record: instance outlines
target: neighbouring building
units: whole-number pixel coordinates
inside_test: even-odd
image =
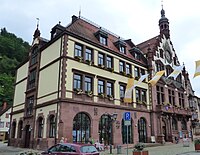
[[[199,138],[200,138],[200,121],[199,123],[200,117],[200,98],[196,96],[192,95],[190,95],[189,98],[189,102],[192,108],[193,107],[194,107],[192,111],[193,111],[192,116],[192,120],[191,118],[192,123],[193,137],[194,139]]]
[[[8,102],[3,102],[2,106],[0,108],[0,141],[4,141],[8,140],[9,136],[8,138],[9,133],[10,123],[10,118],[11,108],[12,106],[8,104],[6,103]]]
[[[72,16],[72,22],[66,27],[61,26],[60,23],[56,25],[52,28],[50,41],[40,37],[38,26],[34,34],[33,41],[29,56],[29,60],[23,63],[17,70],[14,100],[12,111],[11,130],[9,145],[30,148],[45,149],[60,141],[61,137],[67,137],[69,142],[80,142],[87,143],[90,137],[107,145],[114,145],[130,143],[131,144],[138,142],[150,142],[152,124],[150,120],[150,114],[151,106],[149,103],[149,98],[148,79],[146,79],[138,86],[133,90],[133,102],[129,104],[123,102],[124,95],[128,79],[133,76],[137,81],[141,75],[147,74],[147,60],[139,49],[134,44],[130,39],[126,40],[95,24],[81,17]],[[124,112],[130,112],[130,125],[127,133],[127,127],[123,119]]]
[[[192,113],[195,105],[189,105],[189,95],[194,97],[194,93],[191,86],[188,74],[185,67],[176,79],[171,77],[167,78],[173,71],[173,68],[184,64],[180,64],[174,48],[170,38],[170,34],[169,21],[165,16],[165,12],[162,7],[161,13],[161,17],[159,23],[160,34],[152,38],[137,45],[137,47],[143,51],[147,58],[148,64],[148,68],[150,75],[150,77],[154,76],[157,71],[165,70],[165,73],[155,86],[150,87],[150,103],[152,103],[151,120],[153,123],[152,136],[156,136],[156,141],[161,143],[168,142],[174,142],[177,137],[182,140],[185,136],[191,138],[192,134],[191,129],[192,131],[191,123]]]

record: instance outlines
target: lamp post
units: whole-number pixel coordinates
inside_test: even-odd
[[[110,121],[112,122],[110,124],[111,126],[110,130],[111,129],[110,144],[110,154],[112,154],[112,142],[113,136],[113,132],[112,128],[113,122],[115,122],[117,118],[117,113],[114,113],[110,115],[111,119]]]

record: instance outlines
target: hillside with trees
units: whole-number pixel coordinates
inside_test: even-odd
[[[4,100],[5,101],[10,104],[12,104],[13,100],[14,90],[14,86],[16,69],[19,64],[25,61],[28,57],[28,52],[30,48],[30,46],[28,42],[23,41],[23,39],[17,37],[15,34],[7,32],[6,28],[2,28],[0,32],[0,106]]]

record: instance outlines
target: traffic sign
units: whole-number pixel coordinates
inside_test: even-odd
[[[130,121],[131,120],[131,116],[130,112],[125,112],[124,115],[124,120],[126,121]]]
[[[131,113],[129,112],[125,112],[124,115],[124,125],[126,126],[130,126],[131,124]]]

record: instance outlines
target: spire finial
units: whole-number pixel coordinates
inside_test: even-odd
[[[161,6],[163,10],[163,0],[161,0]]]
[[[34,35],[34,39],[40,36],[39,25],[39,18],[36,18],[37,22],[37,27],[35,31],[33,37]]]
[[[79,12],[79,19],[81,16],[81,7],[80,5]]]
[[[39,18],[36,18],[37,22],[37,29],[39,26]]]

